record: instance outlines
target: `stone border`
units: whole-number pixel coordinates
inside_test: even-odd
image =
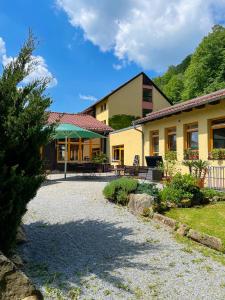
[[[220,238],[219,238],[202,233],[192,229],[185,224],[180,223],[174,219],[170,218],[158,213],[154,213],[153,217],[153,221],[154,220],[163,224],[169,227],[173,231],[182,236],[185,236],[203,245],[218,251],[223,252],[225,251],[223,244]]]
[[[36,288],[28,277],[19,269],[18,269],[14,263],[0,252],[0,299],[9,300],[27,299],[28,300],[44,300],[43,296],[40,291]]]

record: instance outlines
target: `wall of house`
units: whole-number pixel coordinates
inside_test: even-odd
[[[210,139],[209,130],[209,120],[221,117],[225,117],[225,102],[215,105],[209,105],[204,108],[200,109],[195,109],[190,112],[185,112],[175,116],[167,117],[163,119],[147,123],[143,125],[144,139],[144,151],[145,155],[150,155],[150,132],[154,130],[159,130],[159,155],[165,156],[166,147],[165,136],[165,132],[166,128],[172,127],[176,126],[177,155],[178,164],[177,168],[183,172],[187,171],[186,167],[182,166],[182,162],[184,158],[184,125],[194,122],[198,122],[199,146],[199,159],[208,160],[209,150],[209,137]],[[216,166],[221,165],[225,166],[225,161],[209,160],[210,165]]]
[[[167,107],[171,106],[171,105],[163,95],[153,86],[152,92],[153,98],[153,111],[157,111]]]
[[[108,108],[108,100],[105,100],[96,105],[96,119],[102,122],[104,122],[105,121],[108,126],[109,111]],[[106,104],[106,110],[102,111],[101,110],[101,106],[103,105]]]
[[[117,165],[121,163],[118,161],[113,161],[112,156],[112,148],[113,146],[124,145],[124,164],[132,166],[133,164],[134,159],[135,155],[139,155],[140,159],[140,164],[142,161],[142,134],[136,130],[132,128],[128,128],[126,129],[120,130],[109,134],[109,149],[110,163],[113,165]],[[141,130],[141,125],[137,129]]]
[[[108,104],[109,118],[113,116],[113,115],[122,114],[133,115],[141,118],[142,114],[142,75],[140,75],[129,83],[120,89],[110,96],[108,98]]]

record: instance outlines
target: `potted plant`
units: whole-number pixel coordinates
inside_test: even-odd
[[[213,149],[211,153],[210,158],[216,160],[221,160],[225,159],[225,149]]]
[[[199,158],[199,154],[198,150],[190,149],[185,149],[184,152],[184,159],[187,160],[197,160]]]
[[[199,160],[194,160],[192,161],[184,161],[183,164],[189,168],[189,173],[194,176],[197,180],[197,181],[199,188],[203,188],[204,186],[205,178],[207,173],[208,167],[208,163],[207,161]]]
[[[164,173],[164,181],[169,182],[173,176],[176,171],[175,165],[176,165],[177,156],[176,151],[169,151],[165,153],[165,157],[164,162],[159,163],[158,168],[160,170]]]
[[[108,162],[108,158],[106,154],[105,153],[101,153],[97,155],[96,155],[92,158],[92,162],[99,165],[98,172],[106,171],[105,170],[104,165]]]

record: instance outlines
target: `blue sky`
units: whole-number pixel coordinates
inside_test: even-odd
[[[2,58],[3,64],[10,57],[16,56],[30,28],[38,39],[40,43],[35,53],[39,57],[41,66],[38,74],[51,74],[55,79],[48,92],[54,100],[51,109],[57,111],[78,112],[92,104],[94,99],[98,99],[139,72],[144,70],[151,78],[161,73],[170,65],[178,63],[195,48],[201,39],[210,29],[214,23],[224,23],[225,9],[225,0],[191,0],[187,1],[173,0],[169,3],[165,0],[116,0],[112,1],[102,0],[41,0],[37,1],[23,0],[1,0],[0,5],[0,57],[2,52]]]

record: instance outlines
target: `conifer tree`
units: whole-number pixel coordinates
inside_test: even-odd
[[[24,84],[24,80],[31,72],[35,71],[37,63],[32,54],[35,48],[36,43],[32,33],[30,33],[18,56],[3,68],[2,75],[0,75],[0,249],[3,253],[8,254],[15,244],[16,233],[26,209],[28,202],[33,198],[44,179],[44,170],[42,161],[40,155],[40,148],[44,145],[48,143],[52,131],[51,127],[46,126],[48,116],[46,110],[51,103],[51,99],[47,96],[44,93],[49,82],[49,78],[38,79],[28,84]]]

